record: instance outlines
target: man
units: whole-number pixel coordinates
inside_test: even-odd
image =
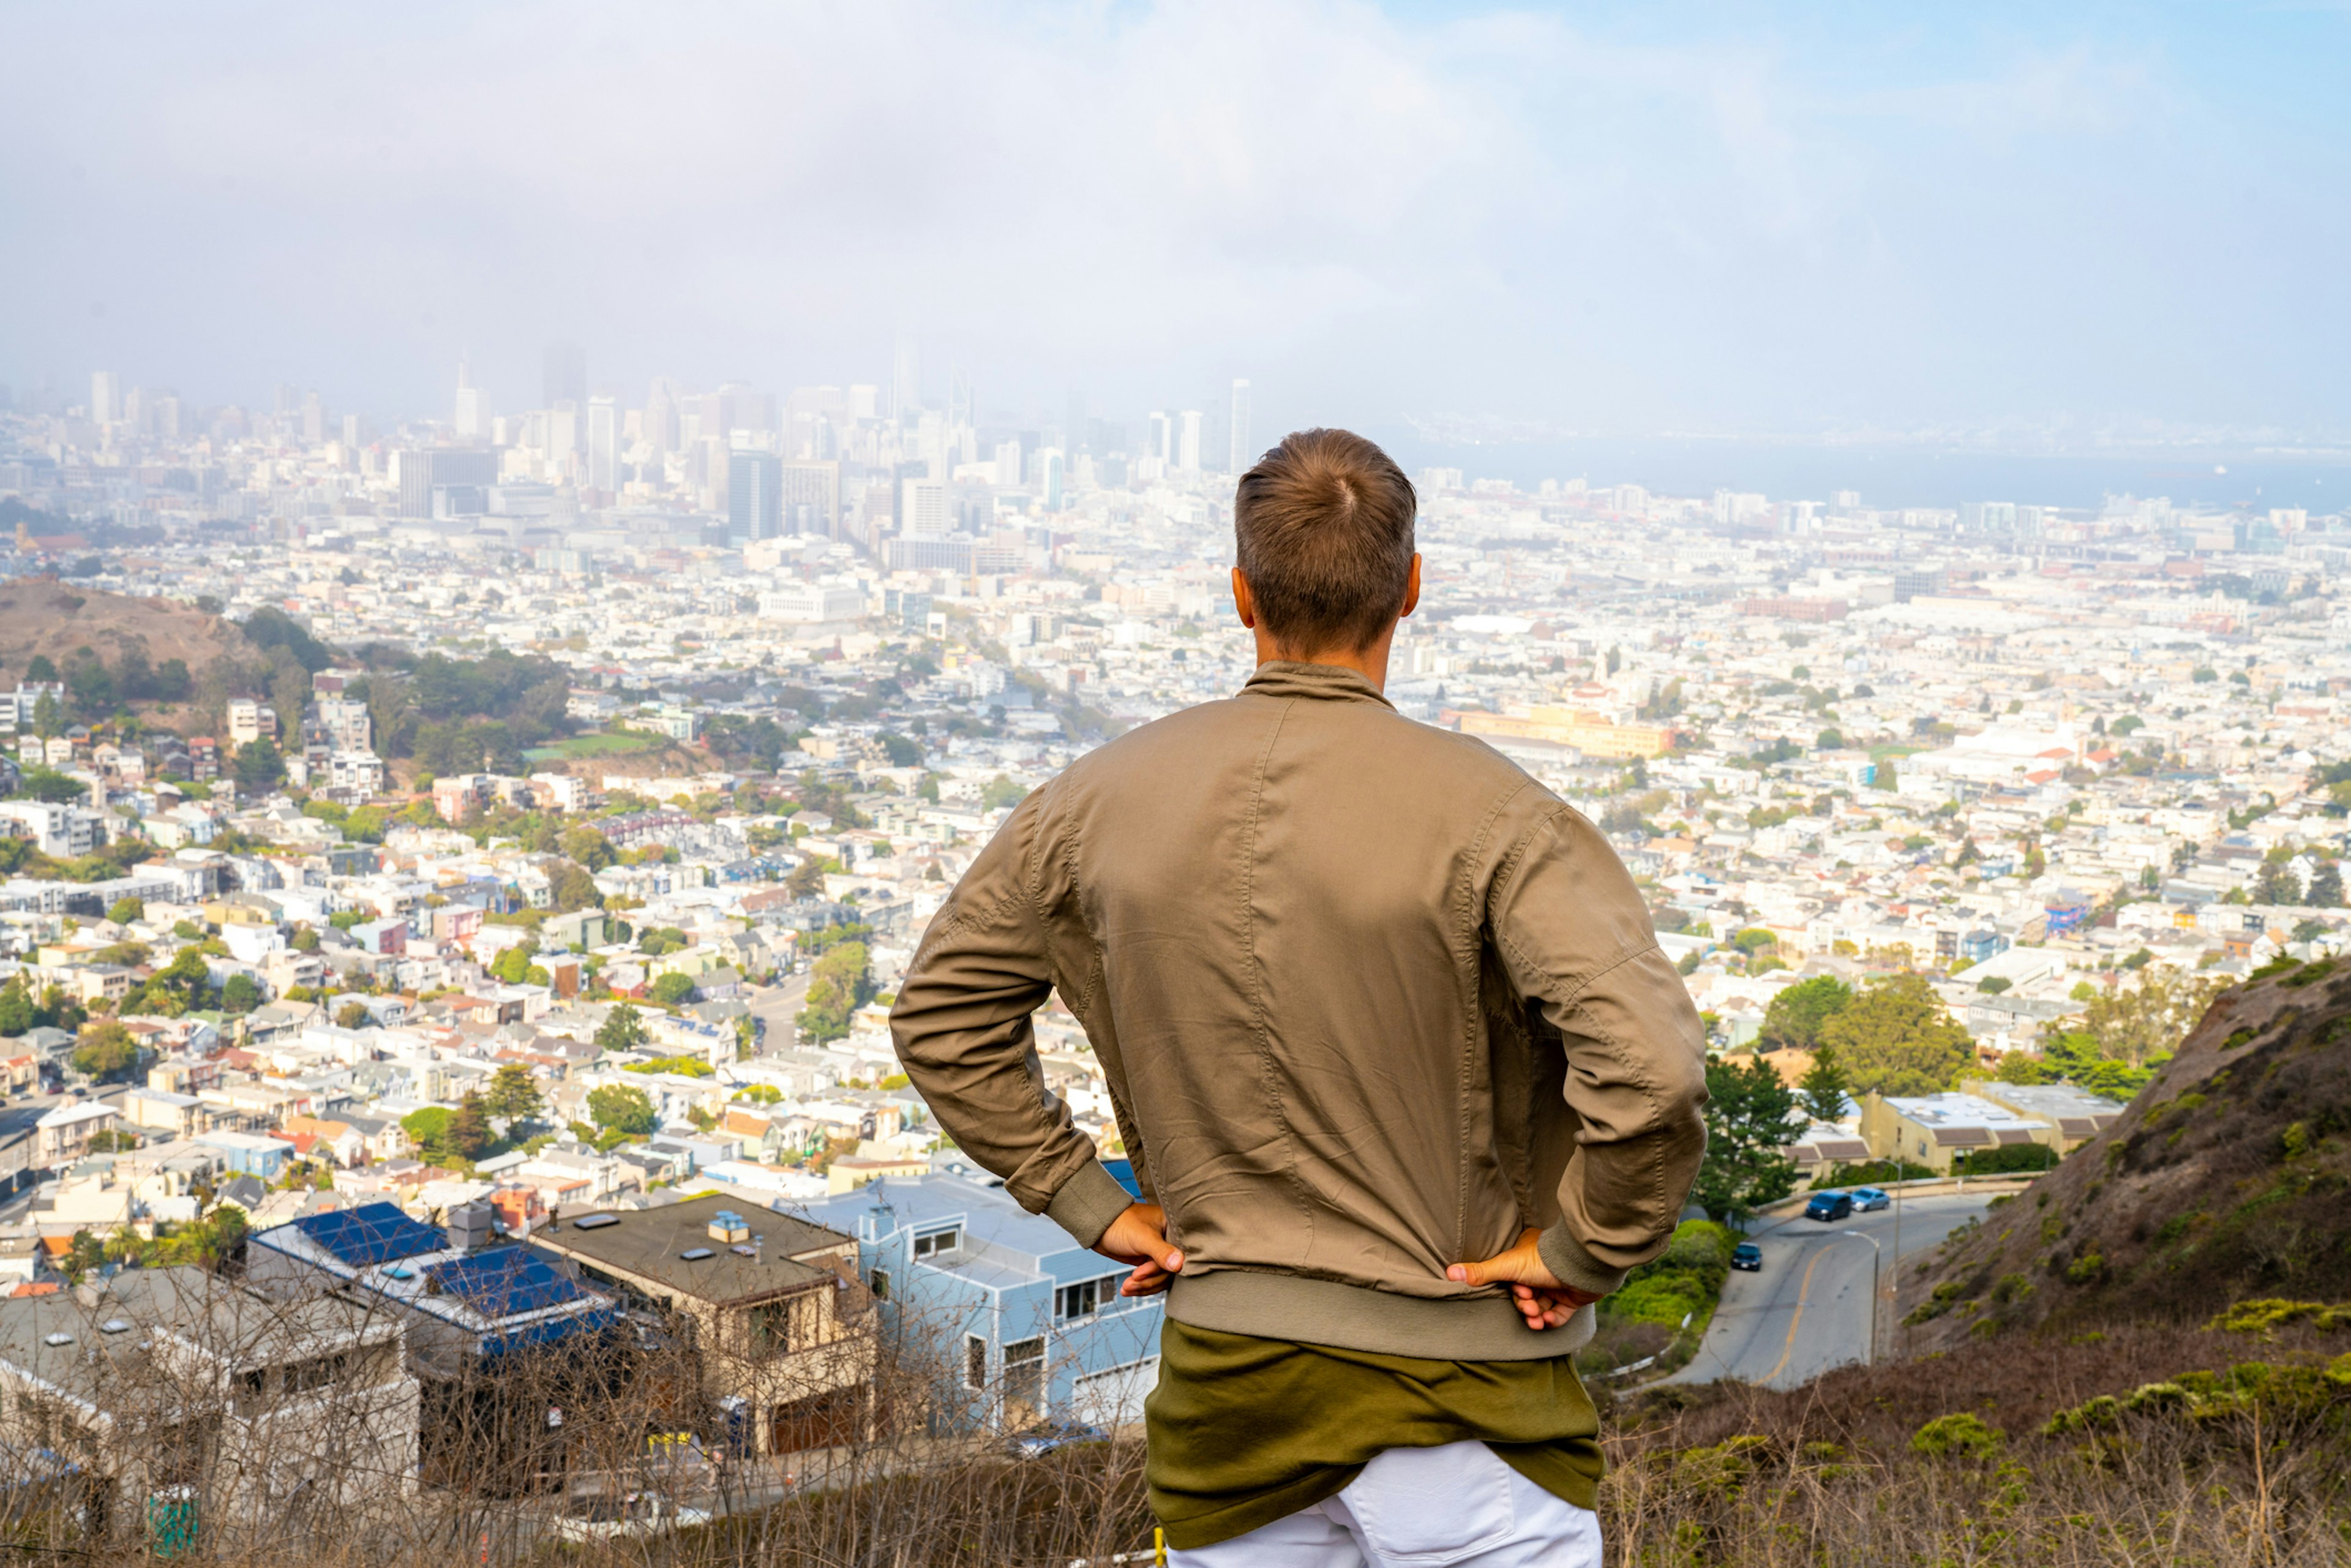
[[[1149,724],[1092,752],[1025,800],[977,860],[927,932],[892,1013],[898,1056],[948,1134],[1020,1202],[1132,1269],[1125,1294],[1169,1291],[1158,1385],[1146,1405],[1151,1499],[1180,1563],[1217,1565],[1599,1563],[1597,1419],[1569,1360],[1592,1332],[1592,1304],[1666,1244],[1703,1152],[1703,1031],[1628,875],[1593,827],[1484,744],[1402,718],[1381,695],[1395,629],[1419,597],[1411,484],[1377,446],[1338,430],[1290,435],[1238,484],[1234,600],[1259,663],[1241,693]],[[1055,988],[1089,1033],[1144,1202],[1133,1202],[1040,1081],[1029,1017]]]

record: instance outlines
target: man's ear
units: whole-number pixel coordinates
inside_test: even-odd
[[[1402,606],[1398,613],[1398,621],[1411,616],[1416,608],[1421,591],[1422,557],[1416,551],[1409,569],[1406,586]]]
[[[1254,630],[1256,623],[1256,614],[1249,587],[1239,568],[1236,567],[1231,570],[1231,583],[1236,611],[1241,624],[1247,629]],[[1417,569],[1416,558],[1413,594],[1417,597]]]

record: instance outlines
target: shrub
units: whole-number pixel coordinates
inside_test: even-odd
[[[1986,1461],[1997,1457],[2005,1443],[2005,1434],[2001,1428],[1990,1427],[1973,1414],[1962,1412],[1940,1416],[1926,1423],[1913,1435],[1909,1445],[1914,1451],[1933,1458],[1962,1457]]]

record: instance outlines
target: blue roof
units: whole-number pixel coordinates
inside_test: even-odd
[[[1122,1157],[1105,1159],[1102,1162],[1110,1175],[1124,1187],[1135,1201],[1142,1202],[1143,1196],[1130,1159]]]
[[[483,1343],[483,1354],[488,1356],[551,1344],[574,1336],[601,1333],[621,1322],[619,1312],[611,1308],[599,1308],[591,1311],[548,1320],[506,1333],[486,1337]]]
[[[456,1298],[486,1318],[496,1319],[535,1312],[577,1301],[587,1294],[572,1281],[557,1272],[547,1257],[525,1247],[506,1247],[434,1266],[429,1276],[444,1293]]]
[[[392,1203],[379,1201],[350,1209],[328,1211],[302,1217],[291,1221],[304,1235],[340,1261],[354,1269],[371,1267],[399,1259],[447,1249],[449,1244],[443,1230],[413,1220]]]

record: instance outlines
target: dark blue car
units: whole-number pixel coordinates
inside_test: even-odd
[[[1809,1200],[1804,1212],[1807,1218],[1822,1221],[1834,1221],[1849,1218],[1854,1211],[1853,1199],[1848,1194],[1841,1191],[1817,1193]]]

